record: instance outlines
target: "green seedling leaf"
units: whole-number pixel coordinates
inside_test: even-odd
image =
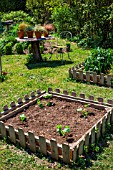
[[[26,116],[23,114],[20,115],[20,120],[23,121],[25,121],[26,120]]]
[[[65,126],[64,130],[62,131],[65,133],[69,133],[70,131],[70,127],[69,126]]]
[[[85,108],[90,106],[90,104],[85,104],[84,106]]]
[[[77,111],[80,112],[84,109],[81,108],[78,108]]]
[[[62,125],[58,125],[56,126],[57,130],[57,131],[61,136],[65,136],[65,134],[70,132],[70,127],[69,126],[65,126],[65,127],[62,131]]]
[[[45,94],[44,97],[46,99],[52,98],[52,94]]]
[[[52,102],[48,102],[47,105],[47,106],[51,107],[49,106],[54,106],[56,104]]]
[[[43,108],[44,107],[39,98],[37,101],[38,106],[41,108]]]
[[[82,112],[82,116],[87,117],[88,116],[88,112],[84,109]]]

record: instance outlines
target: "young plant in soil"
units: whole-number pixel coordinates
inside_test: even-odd
[[[48,99],[52,98],[52,94],[48,94],[48,93],[44,95],[45,100],[46,99]]]
[[[45,107],[44,106],[41,102],[39,98],[37,101],[38,106],[41,108]]]
[[[77,112],[81,112],[81,116],[87,118],[88,114],[89,114],[87,110],[85,108],[83,109],[84,108],[79,108],[78,107]],[[87,106],[86,106],[84,107],[89,107]]]
[[[26,116],[23,114],[20,115],[20,120],[23,121],[25,121],[26,120]]]
[[[46,104],[48,107],[55,106],[55,103],[54,103],[50,101]]]
[[[70,127],[69,126],[65,126],[64,130],[63,128],[62,130],[62,125],[57,125],[56,127],[57,131],[60,135],[61,136],[65,136],[67,132],[68,134],[70,131]]]

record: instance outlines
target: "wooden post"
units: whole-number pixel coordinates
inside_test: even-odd
[[[106,128],[106,118],[104,116],[104,119],[102,121],[102,135],[104,135]]]
[[[58,150],[57,143],[55,139],[51,139],[50,141],[51,147],[51,155],[53,159],[58,160]]]
[[[47,152],[46,141],[45,137],[41,136],[39,136],[39,140],[40,152],[41,150],[42,154],[47,155]]]
[[[90,72],[86,71],[86,81],[89,82],[90,82]]]
[[[94,144],[95,142],[95,126],[91,131],[91,144]]]
[[[73,153],[73,161],[74,163],[77,159],[78,154],[77,153],[78,149],[77,144],[74,148]]]
[[[63,145],[62,143],[62,152],[63,158],[63,162],[68,163],[70,163],[70,149],[69,145],[68,145],[64,143]]]
[[[28,137],[30,146],[30,150],[35,153],[36,151],[36,144],[35,140],[34,133],[29,131],[28,133]]]
[[[80,141],[80,142],[78,150],[78,155],[82,155],[84,150],[84,140]]]
[[[13,142],[15,145],[16,141],[16,135],[14,129],[12,125],[9,125],[9,135],[11,142]]]
[[[103,125],[99,122],[96,127],[97,128],[96,135],[96,140],[98,141],[101,135],[101,125]]]
[[[0,121],[0,131],[3,138],[6,137],[6,131],[5,124],[4,123]]]
[[[18,130],[19,140],[20,145],[25,149],[26,147],[26,142],[24,133],[23,129],[19,128]]]
[[[93,72],[93,83],[95,83],[96,85],[97,81],[97,73],[95,72]]]
[[[112,79],[111,75],[107,75],[107,86],[110,87],[111,87],[111,77]]]

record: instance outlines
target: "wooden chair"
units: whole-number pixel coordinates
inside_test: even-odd
[[[68,58],[71,60],[69,53],[70,51],[69,46],[68,48],[67,43],[70,43],[68,42],[72,40],[72,33],[68,31],[64,31],[60,33],[60,37],[58,38],[57,39],[56,45],[54,46],[57,50],[56,56],[58,59],[58,54],[60,54],[60,57],[62,61],[63,59],[63,54],[66,53],[68,54]]]

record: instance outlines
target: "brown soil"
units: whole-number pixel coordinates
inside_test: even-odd
[[[52,138],[56,139],[58,143],[71,143],[75,142],[90,128],[107,112],[104,110],[100,110],[87,106],[87,107],[82,104],[78,102],[73,102],[55,98],[51,98],[53,99],[42,99],[41,102],[45,106],[42,108],[39,107],[38,104],[33,105],[26,109],[25,108],[23,112],[17,114],[16,116],[11,118],[6,121],[5,122],[6,125],[10,124],[14,126],[15,129],[18,129],[20,126],[25,132],[32,131],[33,131],[35,135],[40,136],[38,135],[43,135],[48,139],[52,139]],[[64,137],[59,134],[56,130],[56,125],[62,125],[63,130],[67,124],[70,128],[70,132],[65,135]],[[77,111],[78,108],[82,108],[86,110],[88,112],[88,116],[87,117],[83,117],[82,115],[82,111]],[[21,122],[20,117],[21,113],[26,115],[26,121]],[[49,102],[49,101],[53,102],[53,106],[49,107],[45,105]]]

